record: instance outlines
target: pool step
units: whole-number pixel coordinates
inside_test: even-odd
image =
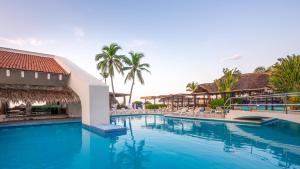
[[[268,125],[273,124],[279,121],[278,119],[274,118],[269,118],[271,119],[262,120],[264,121],[260,124],[264,125]]]
[[[84,124],[81,125],[84,127],[84,128],[97,134],[99,134],[103,136],[109,136],[113,135],[114,136],[118,135],[122,135],[126,134],[127,130],[127,128],[121,126],[109,124],[103,125],[95,125],[91,126]]]

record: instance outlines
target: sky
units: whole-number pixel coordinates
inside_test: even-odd
[[[91,74],[101,80],[101,77],[96,69],[95,54],[100,53],[103,46],[115,42],[123,48],[118,54],[126,54],[130,51],[142,52],[146,57],[141,61],[151,64],[151,74],[144,73],[145,85],[135,84],[133,92],[133,100],[138,100],[140,96],[176,93],[185,93],[185,87],[188,82],[195,81],[199,83],[208,83],[222,76],[223,67],[237,68],[243,73],[251,72],[258,66],[269,66],[276,62],[277,58],[292,54],[300,54],[300,0],[228,0],[224,1],[218,0],[126,0],[91,0],[87,1],[81,0],[0,0],[0,46],[45,53],[66,57]],[[114,80],[116,92],[130,93],[130,83],[124,84],[124,77],[117,75]]]

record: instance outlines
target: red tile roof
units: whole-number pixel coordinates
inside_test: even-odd
[[[21,51],[12,49],[0,48],[0,68],[11,69],[25,70],[29,71],[42,72],[51,73],[64,74],[68,74],[55,60],[53,57],[49,57],[41,56],[40,54],[31,52]]]

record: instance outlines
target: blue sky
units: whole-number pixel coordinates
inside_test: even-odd
[[[214,0],[203,1],[199,0],[163,0],[154,0],[150,1],[142,0],[107,0],[103,1],[55,0],[28,0],[24,1],[10,0],[0,0],[0,46],[53,54],[63,56],[68,58],[90,73],[100,78],[95,67],[94,56],[100,52],[102,46],[111,42],[118,42],[124,48],[119,54],[125,54],[132,50],[142,52],[146,55],[144,61],[151,64],[152,75],[145,74],[146,85],[136,84],[134,91],[134,100],[143,95],[154,95],[185,92],[185,85],[192,80],[201,83],[211,82],[222,75],[222,67],[239,68],[243,73],[250,72],[257,66],[270,66],[277,58],[300,53],[300,1],[284,0],[230,0],[226,1]],[[130,84],[124,85],[124,77],[116,76],[116,91],[123,92],[129,92]]]

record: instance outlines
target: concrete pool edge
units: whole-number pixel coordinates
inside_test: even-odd
[[[105,137],[113,136],[117,136],[126,134],[127,132],[127,128],[125,127],[115,125],[111,124],[103,125],[97,125],[93,126],[82,123],[82,127],[85,129],[90,131],[96,134],[98,134]]]
[[[141,114],[126,114],[116,115],[112,115],[110,116],[111,118],[116,117],[121,117],[136,116],[141,115],[139,116],[148,115],[153,115],[162,116],[168,118],[182,119],[191,120],[207,121],[218,122],[225,122],[230,123],[247,124],[251,124],[260,125],[263,123],[261,122],[252,121],[238,120],[224,119],[208,118],[202,118],[192,117],[176,116],[167,115],[159,114],[154,114],[156,113],[148,114],[145,113]]]
[[[69,120],[51,121],[34,121],[23,123],[12,123],[0,124],[0,129],[3,128],[7,128],[20,127],[33,126],[50,125],[64,124],[75,123],[81,123],[81,120],[79,119],[69,119]]]
[[[45,120],[21,121],[23,122],[18,121],[5,123],[0,124],[0,128],[19,127],[31,126],[46,125],[64,124],[71,123],[81,123],[81,119],[75,118],[77,119],[64,119],[56,120],[58,119],[52,120]],[[186,117],[178,116],[174,116],[159,114],[154,113],[148,114],[144,113],[142,114],[133,114],[115,115],[111,115],[110,118],[117,117],[121,117],[138,116],[153,115],[162,116],[168,118],[184,119],[189,120],[211,121],[218,122],[238,123],[241,124],[252,124],[259,125],[263,123],[264,122],[256,122],[248,121],[236,120],[220,119],[204,118]],[[102,134],[108,134],[112,133],[112,132],[106,131],[89,126],[82,123],[83,129],[84,128],[94,132]],[[113,132],[124,132],[126,129],[115,129]]]

